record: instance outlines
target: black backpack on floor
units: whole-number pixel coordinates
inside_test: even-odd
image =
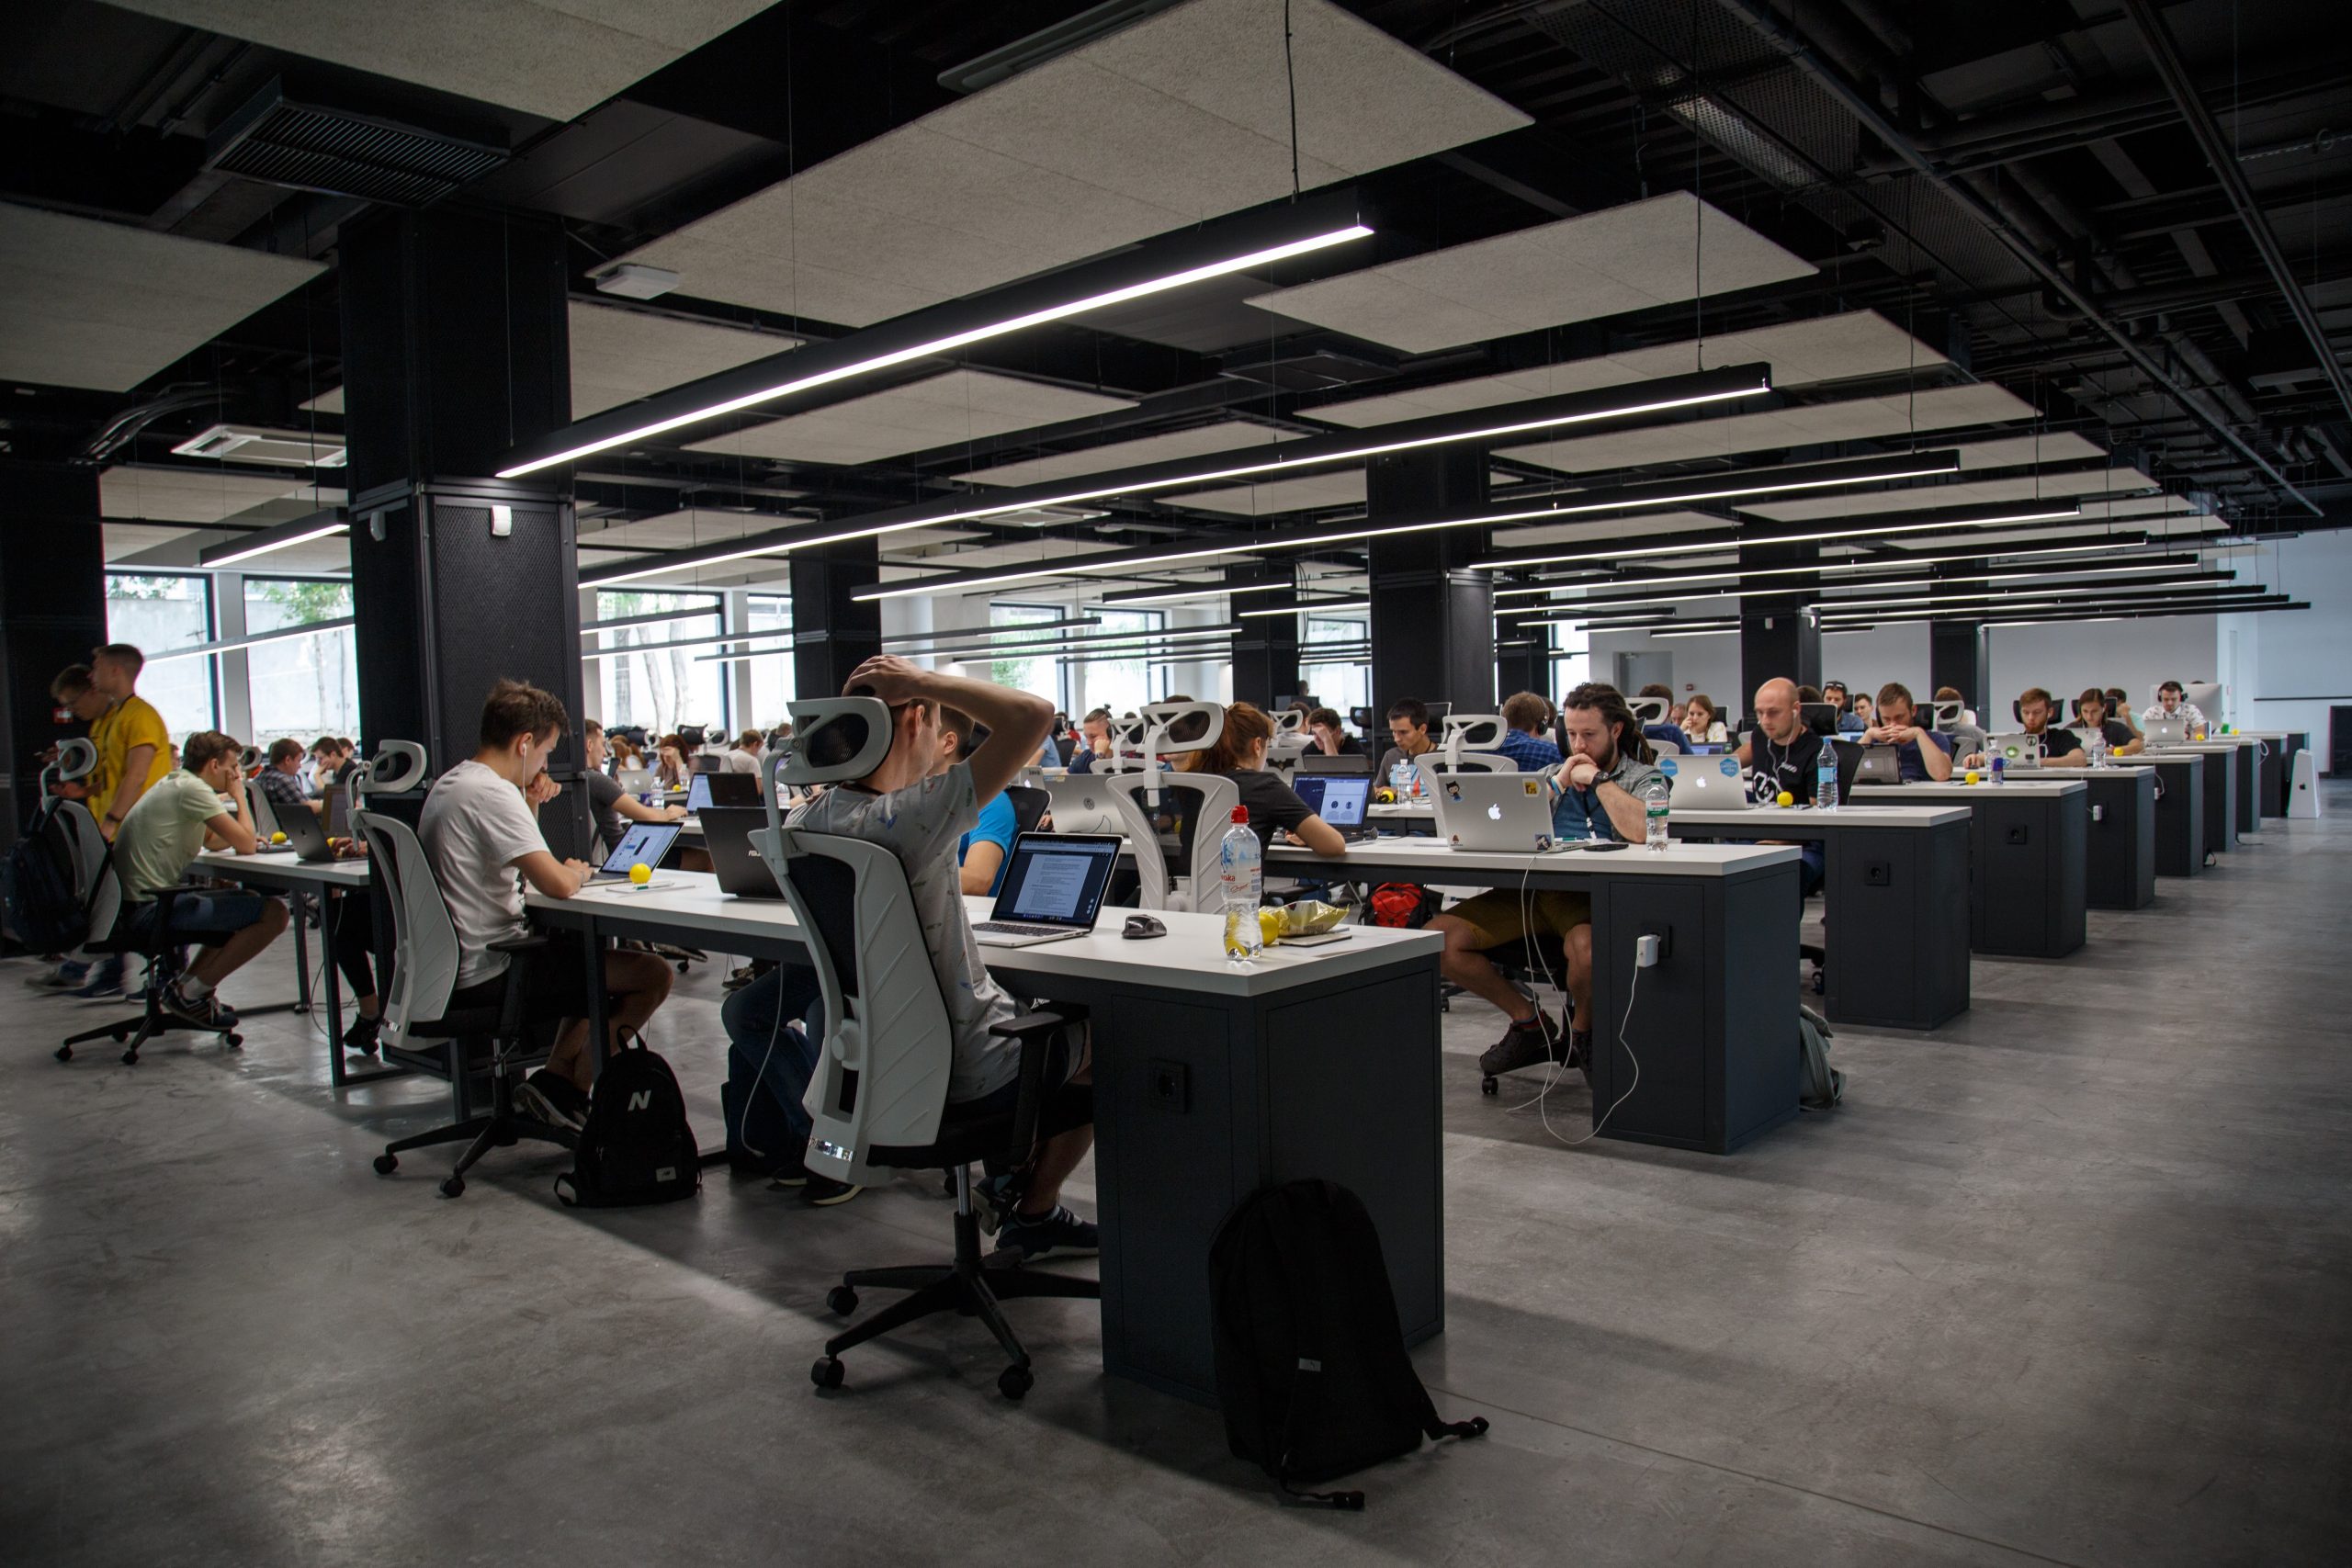
[[[612,1055],[596,1080],[589,1114],[575,1148],[575,1169],[556,1179],[556,1193],[567,1206],[601,1207],[658,1203],[694,1196],[701,1188],[698,1147],[686,1119],[683,1096],[669,1064],[638,1039]]]
[[[0,863],[0,917],[5,917],[6,931],[30,953],[71,953],[89,938],[88,912],[75,895],[72,849],[55,800],[48,800],[39,808],[21,838]]]
[[[1356,1510],[1364,1506],[1362,1492],[1298,1493],[1292,1482],[1319,1483],[1417,1450],[1423,1438],[1476,1437],[1488,1429],[1486,1418],[1443,1423],[1409,1361],[1376,1230],[1361,1201],[1346,1188],[1320,1180],[1298,1180],[1258,1192],[1237,1205],[1214,1239],[1209,1257],[1216,1382],[1232,1452],[1262,1467],[1286,1493]]]

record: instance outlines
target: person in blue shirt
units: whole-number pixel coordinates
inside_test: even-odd
[[[1690,746],[1690,739],[1680,727],[1669,722],[1644,723],[1641,728],[1643,737],[1647,740],[1671,742],[1680,752],[1689,752]],[[1643,700],[1656,699],[1660,705],[1662,712],[1670,714],[1674,700],[1672,691],[1663,683],[1653,682],[1643,687],[1637,695]]]
[[[1822,699],[1838,711],[1835,729],[1838,734],[1860,733],[1867,728],[1868,720],[1850,706],[1849,690],[1845,682],[1833,681],[1823,683]]]
[[[1897,750],[1900,779],[1905,783],[1947,781],[1952,773],[1953,743],[1950,738],[1923,728],[1916,721],[1915,703],[1907,688],[1900,682],[1889,682],[1879,691],[1876,703],[1876,721],[1862,733],[1866,743],[1894,745]]]
[[[1500,707],[1506,733],[1497,750],[1513,760],[1521,773],[1533,773],[1555,766],[1563,760],[1558,747],[1541,734],[1550,718],[1549,704],[1538,694],[1521,692],[1508,698]]]
[[[958,845],[961,891],[967,895],[994,895],[997,891],[1017,832],[1016,812],[1008,793],[1000,791],[980,809],[976,826],[961,837]],[[969,755],[987,736],[969,716],[943,704],[939,716],[939,755],[933,773],[943,773]]]

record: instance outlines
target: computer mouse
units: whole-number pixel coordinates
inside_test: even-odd
[[[1127,940],[1143,940],[1167,935],[1167,928],[1161,920],[1149,915],[1134,915],[1127,918],[1123,927],[1122,937]]]

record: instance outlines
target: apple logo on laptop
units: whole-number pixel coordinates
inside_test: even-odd
[[[1502,813],[1498,803],[1490,803],[1487,809],[1487,813],[1490,819],[1498,822],[1501,818]]]

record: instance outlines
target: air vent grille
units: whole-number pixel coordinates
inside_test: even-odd
[[[429,205],[500,165],[509,156],[504,149],[365,116],[299,104],[285,98],[274,84],[215,134],[206,166],[265,183],[413,207]]]

